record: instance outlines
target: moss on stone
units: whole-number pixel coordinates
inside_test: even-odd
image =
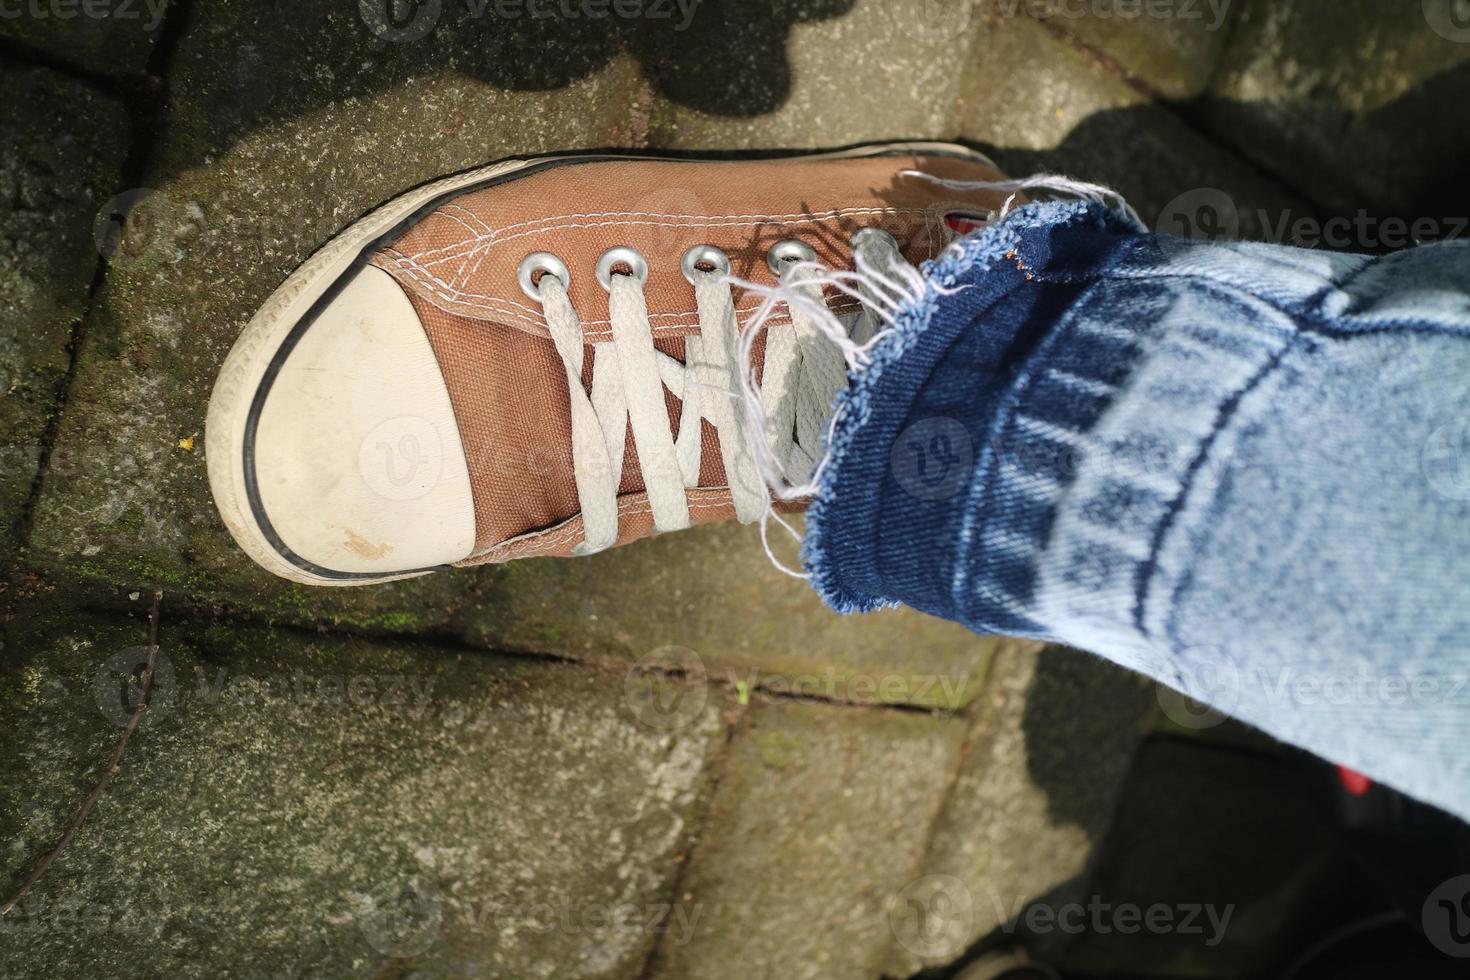
[[[114,975],[116,964],[145,962],[161,976],[217,976],[219,950],[230,950],[230,970],[244,976],[423,973],[636,977],[658,936],[648,926],[670,895],[714,749],[724,741],[719,699],[709,700],[676,731],[649,728],[627,712],[620,682],[588,668],[459,655],[418,643],[388,643],[247,627],[172,625],[166,614],[154,700],[117,780],[65,856],[1,929],[0,973],[80,977]],[[18,655],[0,673],[0,841],[9,887],[54,841],[117,737],[128,651],[143,644],[143,619],[68,613],[62,606],[29,606],[11,627]]]

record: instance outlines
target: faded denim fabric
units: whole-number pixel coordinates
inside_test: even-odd
[[[1141,234],[1106,209],[1085,202],[1030,204],[955,246],[923,271],[934,288],[909,305],[838,403],[829,463],[809,517],[804,559],[819,594],[841,612],[904,603],[971,627],[1071,644],[1147,675],[1275,735],[1463,817],[1470,817],[1470,246],[1449,242],[1375,258],[1264,245],[1206,243]]]

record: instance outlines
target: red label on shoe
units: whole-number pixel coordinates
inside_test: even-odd
[[[987,225],[989,219],[975,215],[958,212],[950,212],[944,216],[945,225],[959,236],[969,235],[982,229]]]

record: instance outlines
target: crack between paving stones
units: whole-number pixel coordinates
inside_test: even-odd
[[[121,98],[128,120],[129,132],[128,149],[118,175],[122,188],[137,186],[162,139],[168,120],[168,95],[164,81],[193,0],[175,0],[169,6],[156,43],[142,77],[116,79],[79,69],[10,41],[0,40],[0,56],[63,74]],[[13,574],[25,569],[36,511],[79,367],[81,350],[86,340],[87,325],[93,315],[108,273],[108,261],[99,254],[84,302],[65,345],[66,368],[54,387],[50,413],[40,439],[35,471],[26,498],[10,528],[20,551],[15,567],[9,570]],[[11,601],[3,606],[6,620],[13,607],[15,589],[6,590]]]
[[[49,867],[65,852],[81,830],[95,807],[119,774],[130,742],[150,705],[159,645],[158,641],[161,613],[162,592],[154,591],[148,613],[147,644],[148,656],[142,673],[139,678],[138,699],[100,776],[85,797],[56,845],[41,858],[8,901],[0,909],[1,920],[22,902],[36,884],[41,881]]]
[[[1028,14],[1047,32],[1094,62],[1103,70],[1145,98],[1149,103],[1163,110],[1196,135],[1212,145],[1231,154],[1242,166],[1264,182],[1276,185],[1285,194],[1305,204],[1318,216],[1329,210],[1308,190],[1249,155],[1246,149],[1232,142],[1221,140],[1215,130],[1206,123],[1183,102],[1165,97],[1159,90],[1132,73],[1108,53],[1086,42],[1062,26],[1045,19]],[[1211,84],[1221,69],[1218,62],[1210,77]],[[1231,32],[1238,28],[1237,18],[1232,20]],[[1208,82],[1204,92],[1211,91]]]
[[[1249,15],[1236,10],[1233,14],[1228,16],[1228,27],[1220,46],[1220,54],[1216,59],[1204,84],[1203,91],[1208,92],[1213,91],[1217,82],[1223,74],[1226,62],[1225,53],[1230,51],[1234,44],[1236,36],[1241,30],[1243,23],[1249,19]]]
[[[200,604],[185,596],[174,596],[170,621],[174,629],[222,624],[249,630],[267,630],[301,638],[325,637],[379,643],[407,644],[422,648],[426,654],[490,657],[587,669],[615,675],[625,675],[636,663],[607,656],[583,656],[513,647],[484,647],[467,642],[450,628],[414,634],[385,633],[332,626],[279,622],[243,610],[211,603]],[[992,659],[986,666],[976,698],[959,709],[949,710],[929,705],[900,702],[867,701],[768,689],[758,684],[746,689],[747,701],[754,695],[769,701],[816,704],[860,710],[888,711],[942,718],[969,716],[987,689],[994,668]],[[738,701],[741,691],[736,670],[709,666],[705,673],[707,684]],[[673,678],[687,677],[689,672],[681,668],[654,664],[641,668]],[[98,601],[81,601],[80,610],[115,615],[117,608]],[[232,614],[238,619],[226,622]]]
[[[1054,37],[1063,42],[1095,63],[1106,72],[1133,89],[1149,101],[1166,105],[1168,101],[1162,93],[1144,80],[1133,74],[1108,53],[1084,41],[1062,26],[1029,12],[1028,16]]]
[[[711,761],[711,775],[697,813],[691,821],[692,828],[687,839],[689,844],[675,872],[670,893],[670,906],[678,905],[683,899],[685,882],[699,847],[702,834],[709,825],[718,790],[727,772],[735,738],[749,727],[747,706],[736,701],[733,710],[738,713],[725,727],[724,736]],[[656,968],[661,964],[661,953],[667,930],[660,928],[637,976],[638,980],[654,980]]]
[[[1003,642],[987,661],[985,672],[975,699],[958,712],[958,716],[969,721],[964,739],[947,776],[937,803],[927,823],[918,861],[911,871],[911,880],[923,875],[936,835],[938,826],[955,794],[961,773],[972,750],[990,730],[997,721],[993,713],[986,713],[980,708],[1002,681],[1001,661],[1006,659],[1007,643]],[[946,963],[938,967],[922,966],[914,978],[937,969],[945,969],[961,961],[969,952],[968,946]],[[883,980],[900,980],[882,971]],[[891,954],[897,941],[889,946],[887,953]]]
[[[16,65],[46,69],[84,83],[93,88],[116,93],[120,85],[126,86],[131,79],[120,79],[76,65],[13,38],[0,37],[0,59]]]
[[[636,662],[605,655],[580,655],[511,646],[480,646],[466,640],[451,623],[422,632],[409,634],[359,629],[328,622],[310,624],[277,621],[248,609],[177,594],[173,601],[173,623],[203,627],[234,619],[229,625],[252,629],[277,630],[302,637],[325,636],[381,643],[412,643],[438,652],[569,665],[625,673]],[[757,695],[769,700],[817,704],[944,717],[965,717],[979,702],[981,694],[956,710],[921,703],[872,701],[785,690],[770,690],[760,681],[744,689],[747,697]],[[761,670],[748,664],[742,667],[706,665],[707,684],[739,699],[744,672]],[[688,672],[678,667],[649,664],[645,669],[673,677],[684,677]],[[104,613],[117,611],[103,602],[83,600],[81,608]],[[770,672],[766,683],[788,683],[792,674]],[[986,663],[979,689],[982,693],[988,683],[993,664]],[[814,674],[815,670],[793,672],[798,677]]]

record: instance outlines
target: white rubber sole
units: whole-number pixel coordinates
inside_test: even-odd
[[[282,346],[297,324],[342,277],[354,268],[365,247],[438,199],[473,186],[546,165],[623,158],[613,154],[584,154],[503,161],[437,180],[400,195],[345,228],[295,270],[269,298],[247,324],[222,365],[210,399],[205,426],[206,459],[211,490],[223,522],[246,554],[265,570],[298,583],[322,586],[349,586],[382,583],[420,576],[435,569],[418,569],[378,576],[358,574],[320,574],[292,561],[259,523],[252,508],[246,474],[246,437],[252,406]],[[910,153],[961,156],[995,167],[984,155],[963,146],[936,142],[905,142],[870,145],[828,153],[791,154],[804,159],[841,159]],[[668,158],[628,155],[626,159],[647,160]],[[298,501],[298,506],[309,507],[312,501]]]

